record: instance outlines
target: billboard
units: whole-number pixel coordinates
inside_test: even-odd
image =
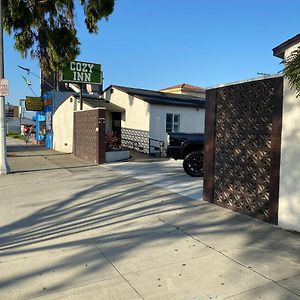
[[[42,99],[39,97],[32,97],[26,96],[25,103],[25,107],[27,111],[41,111],[43,110],[43,106]]]
[[[101,66],[102,65],[88,62],[75,61],[72,61],[66,65],[62,73],[62,81],[69,82],[77,83],[94,84],[102,84],[102,77]]]

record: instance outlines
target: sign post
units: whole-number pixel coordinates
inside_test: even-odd
[[[5,119],[5,100],[4,96],[0,96],[0,175],[2,174],[6,174],[10,172],[10,170],[7,159],[6,138],[6,132],[5,128],[6,124]],[[3,2],[5,1],[0,0],[0,79],[4,79],[4,59],[3,38]]]
[[[99,64],[87,62],[77,61],[73,61],[69,63],[68,63],[65,67],[62,74],[62,81],[71,83],[75,83],[79,84],[80,88],[80,110],[84,109],[83,108],[82,95],[82,84],[98,84],[98,85],[102,84],[102,76],[101,65]]]

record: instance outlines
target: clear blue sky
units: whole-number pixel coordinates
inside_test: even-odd
[[[109,20],[100,22],[100,31],[98,35],[89,35],[85,27],[81,9],[76,9],[76,20],[78,27],[78,33],[81,43],[81,53],[77,59],[94,62],[102,64],[104,73],[104,86],[115,84],[156,90],[180,83],[187,83],[205,87],[227,82],[257,77],[256,72],[276,73],[281,69],[280,60],[272,56],[272,48],[300,32],[300,0],[184,0],[116,0],[115,9]],[[18,104],[18,99],[32,94],[21,77],[25,73],[17,67],[18,64],[30,68],[32,72],[39,74],[38,62],[30,59],[23,60],[13,47],[13,38],[5,34],[5,77],[9,80],[10,88],[10,94],[6,99],[9,103]],[[39,94],[39,79],[32,76],[27,76],[33,83],[32,88]]]

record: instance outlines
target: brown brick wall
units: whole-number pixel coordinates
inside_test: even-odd
[[[98,164],[105,163],[105,110],[101,109],[95,109],[93,110],[83,111],[79,111],[74,113],[74,154],[78,157],[92,162]]]

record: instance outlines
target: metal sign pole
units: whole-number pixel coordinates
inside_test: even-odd
[[[80,82],[80,110],[83,110],[83,106],[82,93],[82,85]]]
[[[0,174],[6,174],[10,172],[10,169],[7,160],[6,139],[6,132],[5,127],[6,129],[5,116],[5,99],[2,95],[0,98]],[[4,79],[4,64],[3,43],[3,5],[2,0],[0,0],[0,79]]]
[[[19,115],[20,121],[19,119],[20,123],[20,133],[22,133],[21,126],[22,128],[22,117],[23,111],[22,102],[26,100],[23,99],[20,99],[19,102]]]

